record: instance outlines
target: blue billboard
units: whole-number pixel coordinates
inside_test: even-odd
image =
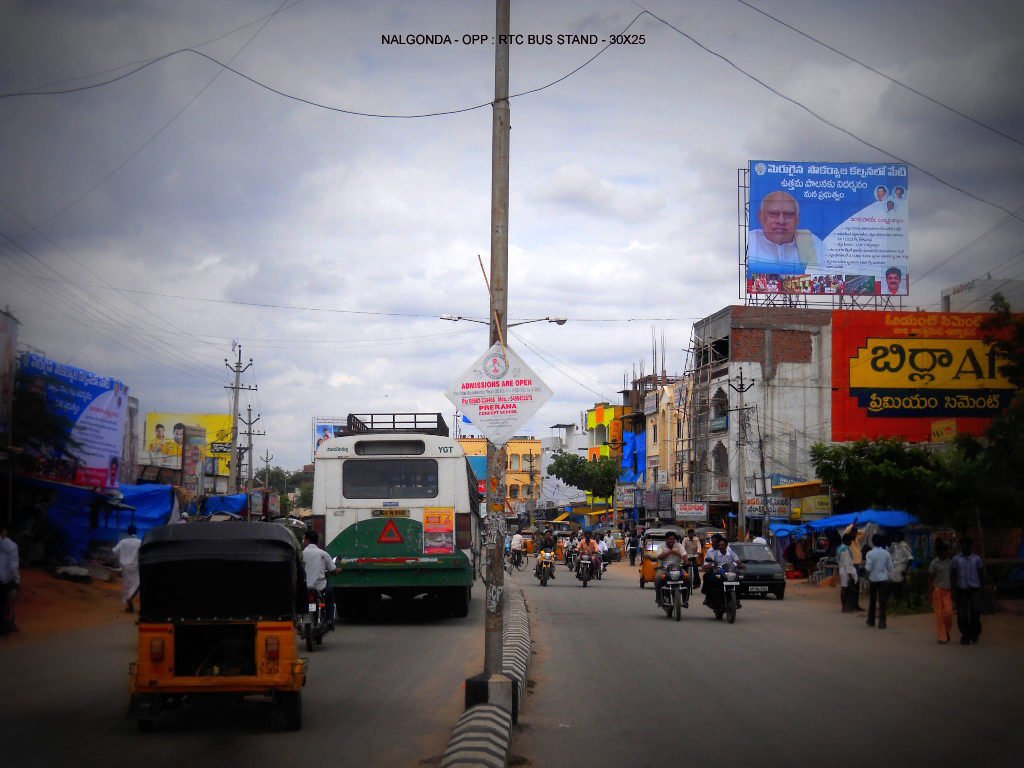
[[[836,163],[751,160],[750,164],[749,229],[744,260],[748,294],[784,293],[901,296],[909,294],[908,208],[909,192],[907,165],[887,163]]]

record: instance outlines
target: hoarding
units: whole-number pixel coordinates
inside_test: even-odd
[[[319,417],[314,417],[312,421],[312,450],[311,455],[315,455],[316,450],[325,440],[342,435],[347,424],[347,418]]]
[[[181,472],[181,485],[190,492],[197,495],[201,492],[201,479],[204,466],[203,452],[207,444],[205,428],[186,425],[184,429]]]
[[[909,292],[908,211],[909,190],[907,165],[885,163],[842,163],[775,161],[750,161],[749,227],[745,274],[748,294],[797,294],[906,296]]]
[[[45,444],[35,441],[26,446],[24,469],[31,476],[78,485],[104,489],[117,487],[122,455],[125,410],[128,398],[126,385],[111,378],[60,363],[32,353],[25,353],[21,359],[21,379],[20,386],[44,396],[47,413],[65,421],[66,433]]]
[[[957,433],[979,435],[987,429],[993,418],[1010,404],[1015,388],[998,370],[1001,363],[993,348],[982,340],[981,322],[990,315],[978,313],[873,312],[840,310],[833,312],[832,331],[832,438],[835,442],[887,436],[899,437],[912,442],[929,442],[935,420],[956,419]]]
[[[212,459],[215,464],[213,474],[224,476],[229,475],[233,422],[230,414],[156,412],[147,414],[143,451],[140,459],[141,463],[180,468],[186,426],[205,428],[205,445],[202,452],[204,470],[209,468],[210,463],[204,459]]]

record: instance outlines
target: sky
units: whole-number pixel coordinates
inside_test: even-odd
[[[489,270],[494,42],[462,43],[463,36],[495,34],[495,3],[462,1],[228,0],[70,3],[0,0],[0,305],[20,320],[19,348],[124,381],[143,412],[230,413],[232,342],[239,340],[247,369],[239,408],[260,415],[253,453],[289,470],[310,462],[312,418],[371,412],[453,412],[444,392],[489,346],[485,324],[442,321],[442,314],[486,320],[489,301],[481,263]],[[510,84],[511,98],[508,322],[565,316],[566,324],[530,323],[510,330],[509,343],[555,394],[522,430],[542,438],[598,402],[618,402],[625,379],[654,367],[652,347],[669,374],[684,374],[693,321],[739,302],[737,172],[753,159],[911,163],[910,308],[938,310],[940,290],[977,278],[1024,278],[1024,112],[1022,15],[1017,0],[840,3],[817,0],[579,0],[569,3],[512,0],[512,33],[552,37],[552,43],[511,46]],[[635,45],[558,42],[558,35],[616,35],[627,29]],[[381,36],[450,35],[452,44],[386,44]]]

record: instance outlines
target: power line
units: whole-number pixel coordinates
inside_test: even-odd
[[[766,12],[744,0],[736,0],[741,4],[821,46],[895,84],[956,115],[1019,145],[1024,146],[1023,141],[946,104],[879,70],[866,63],[859,60]]]

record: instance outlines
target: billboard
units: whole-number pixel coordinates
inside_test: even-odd
[[[929,442],[936,420],[954,419],[956,433],[980,435],[1011,400],[1016,389],[998,370],[1001,363],[992,346],[982,341],[981,322],[991,315],[976,313],[833,311],[832,334],[832,438],[835,442],[896,435],[910,442]]]
[[[203,491],[201,480],[204,464],[203,452],[207,444],[205,427],[184,425],[181,475],[181,485],[196,496]]]
[[[335,437],[343,435],[347,424],[347,418],[314,417],[312,421],[312,446],[311,455],[315,455],[316,450],[325,440]]]
[[[31,443],[26,447],[24,468],[31,476],[83,486],[105,489],[117,487],[122,457],[123,437],[128,388],[122,382],[48,359],[33,353],[24,353],[21,359],[20,386],[43,396],[47,414],[65,421],[66,432],[45,443]]]
[[[205,474],[229,475],[233,421],[229,414],[209,414],[156,412],[147,414],[142,456],[139,460],[143,463],[180,468],[186,426],[205,428],[205,446],[202,452],[204,460],[204,470],[213,469]]]
[[[755,160],[750,162],[749,228],[745,268],[747,294],[870,295],[903,296],[909,293],[908,248],[909,221],[908,212],[909,189],[907,165],[887,163],[827,163]]]

